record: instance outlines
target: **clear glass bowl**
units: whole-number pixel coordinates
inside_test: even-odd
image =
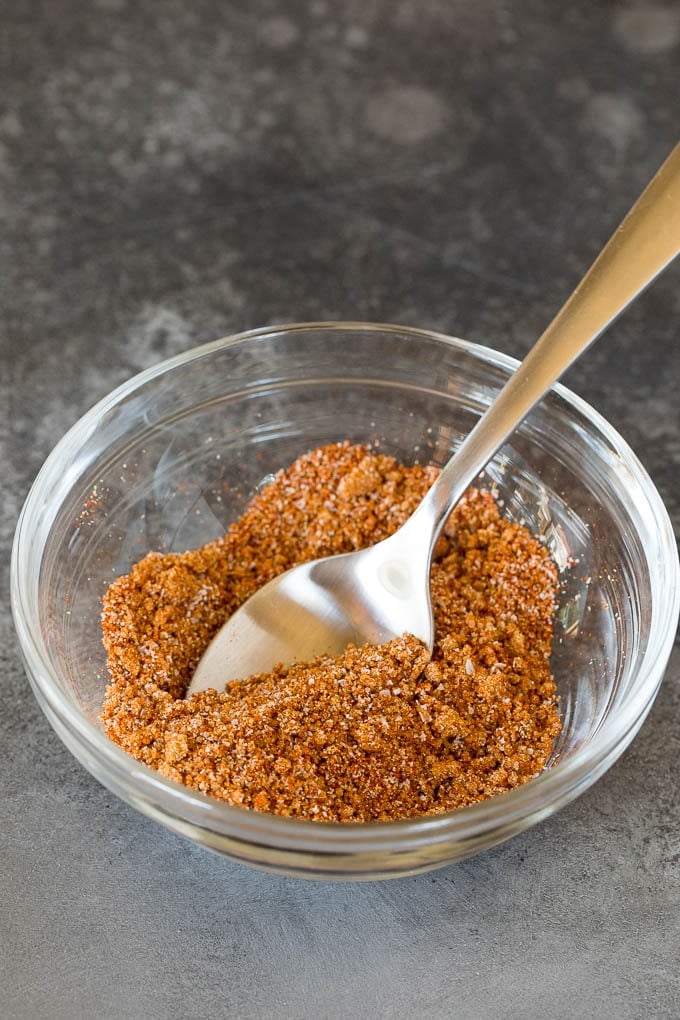
[[[509,793],[451,813],[393,823],[333,824],[292,820],[229,806],[168,780],[127,755],[107,738],[97,718],[107,677],[99,623],[101,597],[109,582],[149,550],[182,551],[217,538],[240,512],[267,476],[313,446],[343,439],[374,443],[405,461],[444,463],[517,365],[512,359],[479,346],[428,332],[393,326],[327,323],[266,328],[205,345],[141,373],[100,402],[68,432],[46,461],[27,499],[17,529],[12,561],[13,612],[29,679],[48,720],[73,754],[108,788],[141,811],[201,845],[251,865],[310,877],[371,878],[408,874],[437,867],[496,844],[551,814],[585,790],[621,755],[649,711],[667,663],[677,623],[680,587],[677,553],[669,519],[653,485],[631,450],[593,409],[561,386],[555,387],[486,470],[482,482],[497,488],[508,513],[543,537],[564,574],[552,661],[565,723],[548,768],[539,777]]]

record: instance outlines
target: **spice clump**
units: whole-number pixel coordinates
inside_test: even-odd
[[[226,618],[262,584],[297,563],[370,545],[394,532],[411,514],[438,474],[434,467],[404,466],[389,457],[346,442],[313,450],[277,474],[221,539],[185,554],[149,554],[109,587],[103,602],[102,625],[110,676],[101,715],[108,736],[133,756],[172,779],[220,799],[252,809],[313,820],[359,822],[404,818],[447,811],[505,792],[529,780],[544,768],[560,728],[555,685],[548,666],[558,574],[546,550],[524,527],[503,518],[491,493],[471,489],[453,512],[435,549],[431,578],[436,640],[431,657],[420,641],[407,634],[381,646],[348,647],[342,656],[294,665],[232,683],[225,692],[205,691],[183,699],[193,671],[204,649]]]

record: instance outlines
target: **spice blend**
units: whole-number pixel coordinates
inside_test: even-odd
[[[435,644],[432,657],[418,639],[407,634],[382,646],[348,647],[342,656],[285,667],[232,683],[225,692],[205,691],[184,699],[192,673],[207,644],[227,617],[263,583],[299,562],[367,546],[390,535],[409,517],[438,474],[437,468],[399,465],[393,458],[342,442],[309,452],[277,475],[219,540],[184,554],[150,554],[110,586],[104,598],[102,624],[110,677],[101,716],[108,735],[130,754],[170,778],[232,804],[298,818],[355,822],[403,818],[452,810],[512,789],[536,775],[545,766],[561,724],[549,660],[558,577],[547,550],[522,526],[502,518],[492,494],[471,489],[452,513],[435,551],[431,582],[435,621]]]

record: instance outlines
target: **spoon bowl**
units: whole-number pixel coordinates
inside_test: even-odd
[[[421,556],[409,557],[404,556],[404,536],[401,532],[365,550],[327,557],[292,568],[259,589],[230,620],[208,647],[194,674],[189,693],[224,686],[226,659],[231,679],[263,671],[279,662],[308,661],[324,654],[337,655],[350,644],[372,643],[378,645],[407,632],[417,637],[431,650],[433,641],[433,620],[429,596],[428,549]],[[381,600],[374,606],[376,579],[380,587]]]

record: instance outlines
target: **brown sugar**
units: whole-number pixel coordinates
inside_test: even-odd
[[[450,518],[435,553],[431,581],[435,620],[435,644],[432,657],[417,639],[407,634],[382,646],[348,647],[342,656],[287,667],[232,683],[225,692],[205,691],[184,699],[193,670],[214,633],[238,606],[272,576],[300,562],[365,546],[388,536],[406,520],[437,476],[435,467],[406,466],[363,447],[342,443],[311,451],[277,474],[221,539],[187,554],[150,554],[110,586],[104,598],[102,623],[110,676],[101,716],[108,735],[130,754],[170,778],[232,804],[298,818],[355,822],[403,818],[452,810],[512,789],[535,776],[547,763],[560,723],[549,659],[558,577],[547,551],[523,526],[503,519],[491,493],[470,489]]]

